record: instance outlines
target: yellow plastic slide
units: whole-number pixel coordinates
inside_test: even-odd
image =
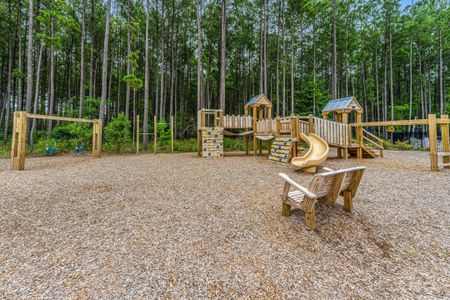
[[[329,152],[329,146],[325,140],[315,134],[311,133],[307,137],[304,133],[300,133],[301,138],[310,146],[306,154],[301,157],[296,157],[291,160],[291,163],[295,168],[302,169],[307,172],[311,173],[315,173],[319,165],[326,160]]]

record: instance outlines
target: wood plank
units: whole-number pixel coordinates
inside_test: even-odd
[[[53,120],[58,121],[78,122],[90,123],[94,123],[98,121],[96,120],[87,119],[75,118],[65,117],[57,116],[53,116],[34,114],[28,114],[28,118],[35,119]]]

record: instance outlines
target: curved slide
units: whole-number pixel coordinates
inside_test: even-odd
[[[298,169],[302,169],[307,172],[311,173],[315,173],[319,165],[326,160],[328,155],[329,149],[327,142],[317,135],[312,133],[310,133],[307,137],[304,133],[300,133],[301,138],[307,143],[309,144],[309,148],[306,154],[301,157],[296,157],[291,160],[291,164]]]

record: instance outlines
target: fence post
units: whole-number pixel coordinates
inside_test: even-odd
[[[154,119],[154,145],[153,149],[154,151],[154,155],[156,155],[157,149],[157,117],[155,114]],[[203,120],[203,111],[202,113],[202,122]]]
[[[26,145],[27,119],[27,113],[22,111],[18,112],[14,112],[13,119],[13,132],[11,150],[11,170],[24,170],[25,164]]]
[[[93,125],[93,130],[92,147],[92,151],[93,157],[98,158],[100,158],[101,154],[101,150],[102,138],[101,133],[102,135],[102,122],[101,120],[97,120]]]
[[[171,154],[173,154],[174,150],[174,118],[175,117],[171,116]]]
[[[356,133],[356,141],[358,145],[357,152],[357,158],[360,159],[362,158],[363,136],[363,127],[361,126],[357,126]],[[362,121],[362,115],[361,113],[357,113],[356,118],[356,123],[361,123]]]
[[[431,167],[431,171],[438,171],[438,166],[437,145],[437,128],[436,115],[434,114],[429,114],[428,117],[429,135],[430,161]]]
[[[450,163],[450,156],[448,156],[448,155],[450,151],[449,130],[448,115],[442,115],[441,118],[442,122],[441,124],[442,144],[442,152],[445,152],[443,158],[443,163]],[[446,166],[443,168],[450,168],[450,166]]]
[[[309,133],[315,133],[314,122],[314,117],[311,113],[308,117],[308,123],[309,129]]]
[[[136,154],[139,154],[139,136],[140,132],[139,127],[139,115],[137,115],[136,118]]]

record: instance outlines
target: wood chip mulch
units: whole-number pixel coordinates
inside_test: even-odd
[[[230,156],[216,159],[201,159],[194,154],[107,156],[102,158],[78,157],[27,158],[25,172],[9,171],[9,160],[0,160],[0,297],[13,299],[24,298],[105,298],[293,298],[325,299],[340,298],[450,298],[450,169],[435,173],[429,171],[428,152],[386,152],[385,158],[359,161],[330,159],[324,165],[333,169],[361,165],[368,167],[354,202],[355,211],[352,215],[343,210],[341,198],[335,206],[320,203],[317,207],[317,231],[306,230],[302,212],[295,212],[288,218],[281,216],[281,202],[282,180],[276,174],[283,171],[302,184],[308,185],[313,175],[294,172],[289,166],[269,162],[267,157]]]

